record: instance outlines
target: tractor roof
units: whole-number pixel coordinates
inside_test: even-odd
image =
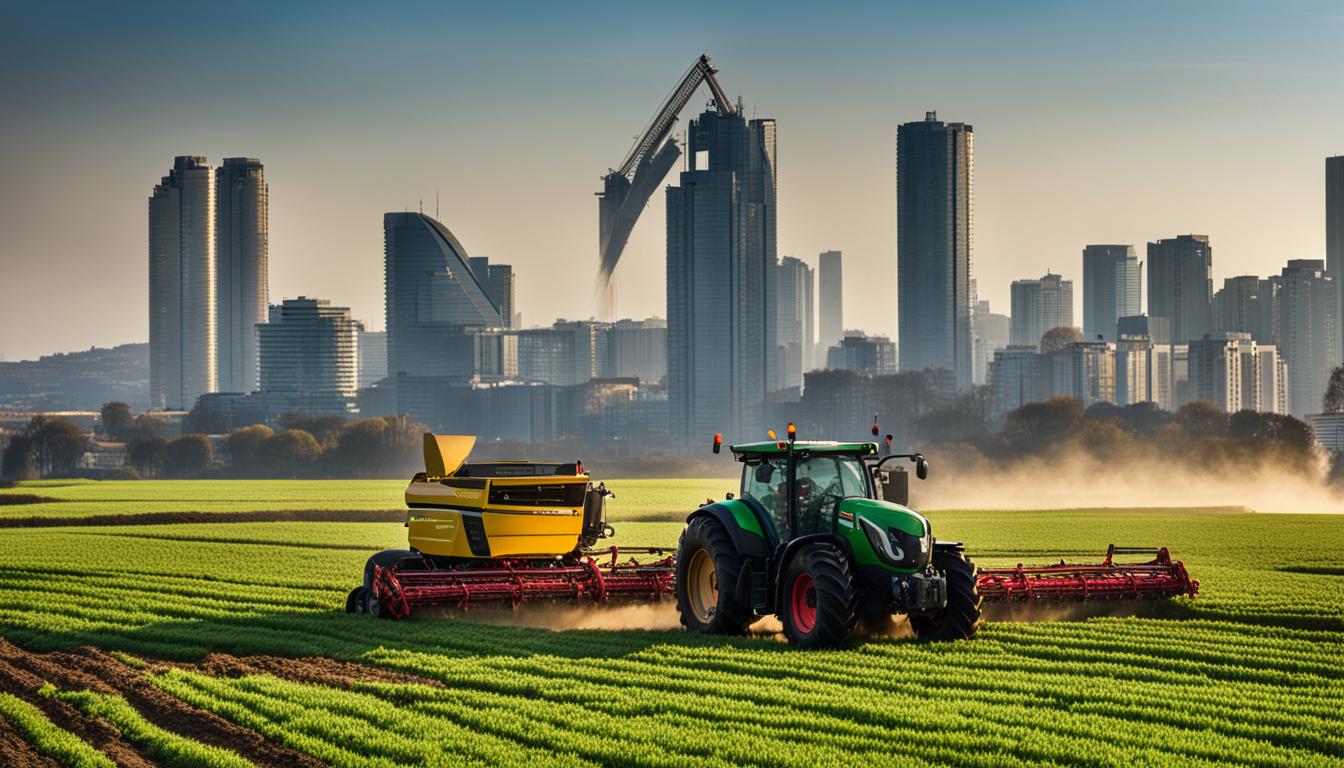
[[[851,454],[868,455],[877,453],[877,444],[872,442],[847,442],[804,440],[799,440],[793,443],[793,451],[798,452],[806,452],[814,454]],[[735,454],[782,454],[787,452],[787,441],[767,441],[755,443],[732,445],[729,449]]]

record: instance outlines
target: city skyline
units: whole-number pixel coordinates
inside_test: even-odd
[[[530,326],[596,314],[592,293],[597,254],[593,193],[667,86],[701,50],[712,54],[725,89],[780,120],[780,147],[790,159],[780,180],[779,253],[809,260],[828,248],[846,252],[847,325],[895,337],[894,126],[934,109],[978,128],[975,235],[979,296],[1003,312],[1012,278],[1052,269],[1078,281],[1080,248],[1088,242],[1143,243],[1178,232],[1202,232],[1220,245],[1213,277],[1275,273],[1285,258],[1325,258],[1322,157],[1344,152],[1329,128],[1344,119],[1344,105],[1322,95],[1340,91],[1344,57],[1335,44],[1344,22],[1328,5],[1224,6],[1216,17],[1199,5],[1080,10],[1061,5],[981,9],[974,21],[919,8],[866,6],[821,15],[787,4],[768,16],[727,8],[718,30],[673,20],[646,36],[613,35],[600,8],[576,15],[537,5],[529,13],[564,30],[522,56],[490,52],[484,42],[508,25],[506,11],[418,8],[423,24],[373,23],[355,8],[331,8],[312,26],[304,8],[280,9],[262,24],[253,7],[235,15],[208,9],[89,9],[83,25],[66,25],[69,7],[56,4],[24,11],[4,32],[5,94],[15,117],[1,128],[0,151],[10,171],[0,195],[0,269],[18,285],[55,286],[74,273],[86,278],[62,291],[90,307],[111,293],[134,305],[143,303],[144,227],[134,209],[166,159],[179,154],[261,157],[271,186],[272,300],[304,294],[328,296],[378,327],[381,213],[436,208],[472,252],[513,264],[520,275],[517,300]],[[147,319],[128,313],[91,327],[58,321],[25,323],[40,310],[40,291],[27,291],[0,307],[0,353],[10,360],[147,338]],[[637,226],[619,272],[618,316],[663,314],[663,211],[653,204]],[[771,46],[806,41],[813,61],[782,59],[736,33],[748,22],[767,26]],[[244,28],[254,55],[232,68],[220,65],[237,53],[219,42]],[[170,29],[189,22],[220,32],[206,39],[170,40]],[[449,53],[431,43],[448,24],[471,33]],[[500,170],[501,158],[535,170],[525,185]],[[1271,128],[1281,139],[1272,153],[1247,153]],[[926,64],[939,45],[960,64],[949,69]],[[1197,177],[1207,194],[1191,195],[1184,184],[1152,182]],[[847,113],[845,141],[832,140],[837,110]],[[1181,33],[1197,24],[1202,44],[1190,49]],[[537,112],[547,115],[544,141],[535,140]],[[60,198],[79,208],[80,217],[68,223]],[[160,53],[178,55],[181,65],[164,70]],[[80,189],[56,186],[79,170]],[[188,107],[162,119],[172,98]]]

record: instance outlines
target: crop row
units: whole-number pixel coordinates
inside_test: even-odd
[[[202,743],[161,728],[148,721],[121,696],[90,691],[58,691],[48,686],[41,690],[43,694],[59,698],[74,706],[87,716],[105,720],[117,729],[124,738],[158,763],[175,768],[251,768],[254,764],[230,750]]]
[[[0,692],[0,719],[5,721],[37,752],[56,761],[59,765],[69,768],[115,768],[115,763],[75,735],[54,724],[36,707],[10,694]]]

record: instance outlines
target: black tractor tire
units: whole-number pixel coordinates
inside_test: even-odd
[[[347,597],[345,609],[347,613],[362,614],[366,612],[366,598],[367,588],[361,585],[351,590]]]
[[[677,605],[681,622],[687,629],[704,634],[744,635],[753,617],[750,608],[739,603],[734,592],[744,563],[723,525],[713,518],[702,516],[693,519],[684,530],[679,541],[676,562],[676,585]],[[705,586],[705,568],[709,568],[709,586]]]
[[[832,544],[816,543],[806,547],[792,557],[785,571],[779,617],[789,642],[801,648],[810,649],[839,647],[847,641],[857,624],[853,571],[847,555]]]
[[[910,616],[909,621],[914,635],[921,640],[942,641],[969,639],[977,634],[982,622],[982,598],[977,591],[976,566],[960,552],[945,551],[934,553],[933,566],[944,573],[947,581],[947,606],[936,615]]]

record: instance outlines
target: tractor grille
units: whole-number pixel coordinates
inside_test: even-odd
[[[586,483],[549,483],[551,484],[491,486],[488,499],[490,505],[545,506],[581,507],[585,503]]]

